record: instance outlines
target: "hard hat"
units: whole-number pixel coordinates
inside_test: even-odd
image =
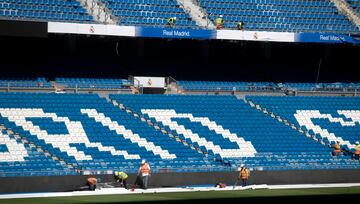
[[[115,170],[114,175],[118,175],[119,173],[120,172],[116,171]]]
[[[141,162],[141,164],[145,164],[146,160],[144,158]]]
[[[173,18],[176,20],[176,17]]]
[[[359,141],[356,141],[355,144],[359,144]]]
[[[244,167],[246,165],[242,164],[241,163],[240,167]]]
[[[220,15],[220,17],[223,17],[223,15]]]

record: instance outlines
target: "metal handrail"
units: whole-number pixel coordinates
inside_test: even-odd
[[[65,173],[71,172],[72,171],[55,170],[49,170],[33,171],[35,170],[27,171],[22,170],[18,171],[13,171],[9,172],[9,171],[4,172],[0,172],[0,177],[9,175],[14,174],[16,174],[20,176],[26,175],[29,176],[39,175],[48,173],[52,175],[63,175],[65,171]],[[81,173],[74,170],[73,173],[74,174],[79,174]]]
[[[153,173],[160,173],[181,172],[199,172],[201,169],[201,172],[212,172],[221,170],[222,171],[236,171],[238,167],[222,166],[219,165],[217,168],[209,167],[203,167],[199,168],[199,167],[179,168],[167,167],[169,168],[161,167],[157,168],[152,166],[151,171]],[[85,169],[79,170],[80,175],[93,175],[108,174],[112,174],[116,171],[123,171],[129,173],[136,173],[138,172],[138,168],[133,168],[119,167],[121,168],[107,169]]]
[[[106,83],[83,83],[57,82],[56,85],[54,83],[48,82],[44,82],[45,84],[42,82],[31,81],[29,82],[0,82],[0,89],[5,90],[8,92],[15,90],[28,90],[51,91],[72,91],[74,90],[75,92],[82,91],[103,91],[101,90],[107,91],[111,90],[114,91],[125,90],[129,89],[130,86],[134,84],[131,83],[127,84]],[[59,87],[60,85],[61,89],[59,90],[58,86]]]
[[[207,87],[197,88],[196,86],[190,89],[186,89],[183,84],[178,85],[180,86],[186,91],[294,91],[301,92],[322,93],[352,93],[356,94],[360,91],[360,87],[345,87],[341,88],[327,87],[323,87],[319,88],[315,87],[311,88],[311,90],[295,88],[291,87],[265,86],[248,85],[246,86],[215,86],[217,85]]]

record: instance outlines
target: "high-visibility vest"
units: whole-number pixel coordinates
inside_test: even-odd
[[[87,179],[88,183],[91,185],[95,185],[97,183],[97,179],[93,177],[91,177]]]
[[[118,175],[119,178],[122,179],[127,179],[128,177],[128,175],[124,172],[119,172]]]
[[[216,24],[219,25],[221,25],[223,21],[222,18],[217,18],[216,20]]]
[[[340,153],[341,152],[340,147],[340,145],[336,143],[334,146],[334,150],[336,153]]]
[[[246,168],[242,168],[240,171],[240,178],[243,179],[247,179],[248,177],[248,170]]]
[[[142,174],[148,174],[150,171],[149,165],[146,163],[142,165],[141,164],[140,170]]]
[[[174,18],[169,18],[168,23],[172,24],[176,21],[175,20]]]
[[[360,154],[360,144],[359,144],[355,146],[355,154]]]

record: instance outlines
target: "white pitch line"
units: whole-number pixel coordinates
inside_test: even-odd
[[[264,184],[260,185],[249,185],[245,187],[237,186],[234,190],[232,186],[228,186],[224,188],[210,187],[183,187],[161,188],[151,188],[146,190],[140,189],[136,189],[133,191],[122,188],[107,188],[97,189],[94,191],[83,191],[63,192],[59,192],[27,193],[1,194],[0,199],[6,199],[29,198],[59,197],[80,196],[105,195],[118,195],[129,194],[127,195],[136,194],[164,193],[175,192],[189,192],[222,191],[237,190],[260,189],[288,189],[311,188],[319,188],[342,187],[351,187],[360,186],[360,183],[338,183],[336,184],[307,184],[285,185],[268,185]]]

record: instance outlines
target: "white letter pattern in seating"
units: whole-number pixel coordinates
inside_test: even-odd
[[[313,130],[315,134],[319,134],[322,138],[327,138],[330,142],[333,141],[340,141],[340,144],[346,145],[350,148],[354,148],[356,146],[355,145],[346,140],[344,140],[340,137],[338,137],[333,133],[328,132],[328,130],[322,128],[318,125],[315,125],[312,121],[312,119],[329,119],[330,122],[335,123],[340,123],[343,127],[348,126],[355,126],[357,121],[358,125],[360,125],[360,111],[356,110],[337,110],[338,114],[341,114],[348,118],[352,119],[352,121],[344,121],[343,118],[332,117],[331,114],[323,114],[319,112],[321,111],[315,110],[297,110],[295,114],[294,115],[300,126],[304,126],[309,130]]]
[[[59,117],[54,113],[46,113],[40,108],[0,108],[0,113],[2,117],[6,117],[10,121],[21,127],[26,131],[35,136],[63,152],[67,152],[68,156],[73,156],[77,161],[86,160],[92,160],[91,155],[87,155],[82,151],[78,151],[75,147],[71,147],[70,144],[75,143],[82,143],[87,147],[96,147],[100,151],[107,151],[114,155],[122,155],[126,159],[140,159],[140,155],[134,154],[130,154],[125,150],[117,150],[112,146],[104,146],[99,142],[90,142],[80,121],[70,121],[68,117]],[[177,113],[172,109],[141,109],[142,113],[146,114],[174,130],[179,134],[183,134],[185,138],[189,138],[191,142],[196,143],[217,154],[224,158],[251,157],[255,155],[256,151],[251,142],[247,141],[212,121],[207,117],[195,117],[189,113]],[[355,145],[331,133],[312,122],[312,118],[327,119],[333,123],[339,123],[343,126],[355,126],[357,122],[360,126],[360,111],[356,110],[339,110],[338,113],[343,115],[347,118],[353,119],[350,121],[345,121],[341,118],[333,117],[329,114],[323,114],[316,110],[298,110],[294,115],[300,126],[303,126],[324,138],[328,138],[329,141],[338,141],[353,149]],[[94,109],[82,109],[79,111],[113,131],[141,147],[143,147],[164,159],[175,159],[176,155],[172,154],[142,137],[107,117],[103,113],[99,113]],[[223,149],[219,146],[195,133],[174,121],[173,118],[186,118],[193,122],[199,122],[204,126],[220,135],[224,138],[236,143],[240,147],[237,149]],[[0,144],[5,144],[9,152],[0,152],[0,161],[4,162],[11,161],[24,161],[24,157],[28,156],[24,145],[18,143],[7,135],[0,132]],[[64,122],[69,134],[50,134],[45,130],[39,129],[41,128],[25,118],[50,118],[55,122]]]
[[[123,155],[127,159],[140,159],[140,156],[135,154],[134,155],[130,154],[126,151],[121,151],[117,150],[112,146],[104,146],[98,142],[90,142],[86,134],[80,121],[70,121],[68,117],[59,117],[54,113],[44,113],[43,109],[31,109],[26,108],[22,109],[8,108],[0,108],[0,113],[3,117],[7,117],[9,121],[14,122],[17,126],[21,126],[25,131],[29,131],[31,135],[36,135],[39,139],[43,139],[46,143],[58,148],[63,152],[67,152],[68,156],[74,156],[75,159],[79,161],[84,160],[92,160],[92,157],[89,155],[85,155],[84,151],[79,151],[74,147],[70,147],[70,143],[83,143],[87,147],[97,147],[101,151],[109,151],[113,155]],[[39,126],[35,125],[30,121],[27,121],[26,118],[52,118],[53,121],[58,122],[64,122],[69,133],[70,134],[50,134],[45,130],[41,130]]]
[[[251,142],[245,141],[242,137],[238,137],[236,134],[232,133],[227,129],[225,129],[220,125],[216,124],[214,121],[210,121],[208,117],[195,117],[191,114],[182,113],[178,113],[173,109],[142,109],[141,113],[150,115],[148,116],[154,118],[159,122],[162,122],[163,124],[168,126],[171,130],[175,130],[179,134],[183,134],[185,138],[189,138],[193,143],[196,142],[201,146],[203,146],[208,150],[212,150],[215,154],[219,154],[219,155],[224,158],[249,157],[255,156],[256,151],[254,147]],[[222,137],[236,143],[239,147],[239,149],[223,149],[218,145],[214,145],[213,141],[207,141],[204,137],[200,137],[197,133],[193,133],[190,129],[187,129],[183,126],[172,120],[172,118],[188,118],[192,122],[199,122],[210,130],[214,131],[218,134],[222,135]]]
[[[16,140],[9,137],[8,135],[4,134],[0,131],[0,144],[5,144],[8,150],[8,152],[0,152],[0,162],[18,162],[16,161],[22,162],[20,161],[25,161],[24,157],[28,157],[28,153],[23,144],[17,143],[17,141]]]
[[[159,146],[155,146],[153,142],[148,142],[145,138],[141,138],[138,134],[134,133],[130,130],[127,130],[124,126],[120,125],[115,121],[113,121],[108,117],[106,117],[103,113],[99,113],[94,109],[81,109],[81,113],[86,114],[91,118],[94,118],[96,122],[101,122],[103,126],[105,126],[112,130],[116,131],[117,134],[121,134],[123,135],[125,139],[130,139],[132,143],[136,143],[141,147],[145,147],[148,151],[152,151],[155,155],[159,155],[162,159],[175,159],[177,155],[173,154],[169,154],[168,150],[164,150]]]

